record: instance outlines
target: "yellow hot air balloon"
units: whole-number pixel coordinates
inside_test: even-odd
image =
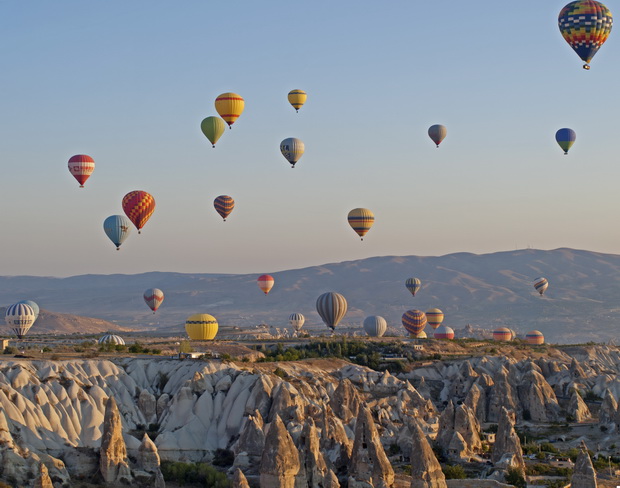
[[[187,318],[185,325],[186,332],[191,340],[213,340],[218,332],[218,324],[216,319],[212,315],[206,314],[194,314]]]
[[[348,220],[349,224],[353,229],[361,238],[362,241],[363,238],[373,225],[374,221],[374,216],[373,212],[368,209],[364,208],[357,208],[350,211],[348,215]]]
[[[297,89],[293,89],[288,94],[288,101],[296,110],[297,113],[302,106],[303,106],[307,99],[307,95],[305,91]]]
[[[244,110],[244,99],[238,94],[227,92],[218,96],[215,101],[215,106],[216,110],[222,119],[231,127],[232,125],[238,118]]]
[[[428,323],[433,329],[437,329],[442,323],[444,318],[444,314],[439,308],[433,308],[426,311],[426,315],[427,317]]]

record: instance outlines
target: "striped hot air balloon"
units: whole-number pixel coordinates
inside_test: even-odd
[[[164,300],[164,295],[163,291],[157,288],[150,288],[144,291],[143,297],[148,307],[155,313]]]
[[[87,155],[73,155],[68,162],[68,168],[70,172],[78,182],[80,184],[80,188],[83,188],[86,181],[94,171],[95,167],[95,162],[93,158]]]
[[[417,278],[410,278],[406,280],[405,285],[406,287],[414,297],[419,290],[421,286],[421,281]]]
[[[507,342],[512,340],[513,339],[513,335],[512,331],[508,328],[504,327],[499,327],[493,331],[493,339],[496,341],[503,341]]]
[[[450,340],[454,339],[454,331],[452,328],[443,325],[439,327],[434,331],[434,338],[437,339],[445,339]]]
[[[217,334],[218,330],[218,322],[212,315],[206,314],[194,314],[187,318],[185,325],[186,332],[190,339],[191,340],[198,340],[202,341],[207,340],[213,340]]]
[[[257,280],[258,287],[265,293],[263,294],[268,295],[271,289],[273,288],[275,280],[274,279],[271,275],[265,274],[260,276]]]
[[[125,342],[123,338],[117,335],[108,333],[104,335],[98,340],[98,344],[102,344],[125,345]]]
[[[31,300],[22,300],[16,303],[22,303],[28,305],[33,309],[35,316],[35,322],[38,317],[40,312],[40,308],[37,303]]]
[[[36,319],[35,313],[31,306],[23,303],[15,303],[7,308],[5,315],[5,321],[17,336],[21,340],[30,329]]]
[[[436,124],[431,126],[428,130],[428,134],[435,144],[438,149],[440,144],[447,135],[447,130],[445,126],[438,124]]]
[[[387,330],[387,322],[383,317],[374,315],[365,318],[363,322],[363,327],[368,336],[373,337],[382,337]]]
[[[589,63],[595,54],[608,38],[612,28],[613,20],[610,10],[603,4],[594,0],[577,0],[569,3],[561,10],[558,19],[558,26],[564,39],[584,62],[583,69],[590,69]]]
[[[429,324],[433,329],[437,329],[440,326],[444,319],[444,314],[439,308],[433,308],[426,311],[426,316]]]
[[[544,344],[544,336],[540,331],[536,330],[533,330],[526,333],[526,342],[531,345],[539,345]]]
[[[299,332],[303,326],[305,322],[305,318],[303,314],[299,313],[292,313],[289,317],[289,324],[292,326],[295,331]]]
[[[296,110],[297,113],[302,106],[303,106],[307,99],[307,95],[305,91],[297,89],[293,89],[288,94],[288,101]]]
[[[211,116],[204,119],[201,123],[201,129],[203,133],[212,144],[212,147],[215,148],[215,145],[219,139],[225,131],[226,123],[219,117]]]
[[[221,195],[214,199],[214,207],[217,212],[223,219],[224,222],[226,219],[230,214],[234,208],[235,202],[233,198],[227,195]]]
[[[375,218],[373,212],[368,209],[364,208],[355,208],[348,213],[348,222],[354,231],[359,235],[362,240],[374,223]]]
[[[138,230],[139,235],[142,229],[153,213],[155,209],[155,201],[151,194],[144,191],[132,191],[125,195],[122,200],[122,206],[125,213]]]
[[[347,311],[347,302],[344,296],[335,292],[328,292],[319,296],[316,303],[316,309],[326,326],[333,331],[338,324],[345,315]]]
[[[569,150],[575,142],[576,138],[576,132],[569,128],[562,128],[557,131],[555,136],[557,144],[564,150],[564,154],[567,155]]]
[[[105,219],[103,225],[104,232],[116,247],[118,251],[121,245],[131,233],[131,221],[126,217],[122,215],[112,215]]]
[[[534,281],[533,285],[536,290],[542,296],[549,286],[547,278],[541,277],[539,278],[538,278]]]
[[[218,96],[215,101],[215,106],[216,110],[222,119],[228,124],[229,128],[234,124],[244,110],[244,99],[239,95],[231,92],[227,92]]]
[[[401,320],[404,327],[409,333],[413,335],[417,334],[423,330],[427,323],[427,319],[425,313],[417,309],[413,309],[408,311],[403,314]]]
[[[290,137],[283,140],[280,144],[280,150],[285,159],[290,163],[292,168],[294,168],[296,164],[303,155],[305,151],[305,147],[304,143],[299,138]]]

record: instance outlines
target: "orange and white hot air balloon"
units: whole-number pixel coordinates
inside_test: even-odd
[[[91,175],[95,168],[95,162],[93,158],[87,155],[73,155],[68,162],[68,169],[80,185],[80,188],[83,188],[86,181]]]
[[[275,279],[270,275],[265,274],[260,276],[257,281],[259,288],[263,291],[265,295],[269,295],[268,294],[274,285]]]
[[[223,120],[227,123],[230,128],[242,113],[244,109],[244,99],[239,95],[231,92],[227,92],[218,96],[215,101],[215,109]]]
[[[144,191],[132,191],[124,196],[122,202],[122,206],[125,213],[138,230],[139,235],[141,233],[141,229],[149,219],[155,210],[155,201],[151,194]]]

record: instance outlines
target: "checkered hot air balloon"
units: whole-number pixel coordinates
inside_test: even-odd
[[[124,196],[122,202],[122,206],[125,213],[138,230],[139,235],[142,229],[153,213],[155,209],[155,201],[151,194],[144,191],[132,191]]]
[[[155,288],[149,288],[144,292],[143,297],[148,307],[155,313],[163,301],[164,299],[164,294],[162,290]]]
[[[234,208],[235,202],[233,198],[227,195],[221,195],[214,199],[214,208],[223,219],[224,222],[230,214]]]
[[[585,63],[582,68],[590,70],[590,61],[609,36],[613,22],[611,11],[603,4],[594,0],[578,0],[569,3],[562,9],[558,17],[558,24],[560,32],[565,40]]]
[[[80,184],[80,188],[83,188],[86,181],[94,171],[95,167],[95,162],[93,158],[87,155],[73,155],[68,162],[68,168],[70,172],[78,182]]]

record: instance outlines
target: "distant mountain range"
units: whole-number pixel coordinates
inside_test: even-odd
[[[436,257],[386,256],[271,273],[276,284],[268,296],[264,296],[256,284],[257,275],[195,274],[156,272],[133,275],[83,275],[65,278],[21,276],[0,278],[0,303],[7,305],[22,299],[33,299],[46,311],[100,318],[122,327],[138,330],[179,330],[186,317],[194,313],[211,313],[221,324],[248,328],[263,323],[284,328],[291,312],[300,312],[306,316],[306,328],[323,330],[324,326],[315,310],[316,297],[327,291],[336,291],[347,297],[349,310],[342,324],[359,325],[366,315],[382,315],[394,330],[401,331],[400,317],[407,309],[439,307],[445,312],[445,324],[457,329],[469,324],[484,328],[507,326],[521,333],[534,329],[541,330],[549,341],[564,343],[614,340],[620,324],[620,256],[568,249],[546,251],[528,249],[480,255],[460,253]],[[144,290],[152,287],[161,288],[166,296],[157,314],[151,314],[142,297]],[[420,277],[423,286],[413,298],[403,285],[408,277]],[[540,276],[546,277],[551,285],[543,298],[539,296],[531,283]],[[45,328],[42,320],[30,333],[43,332]]]

